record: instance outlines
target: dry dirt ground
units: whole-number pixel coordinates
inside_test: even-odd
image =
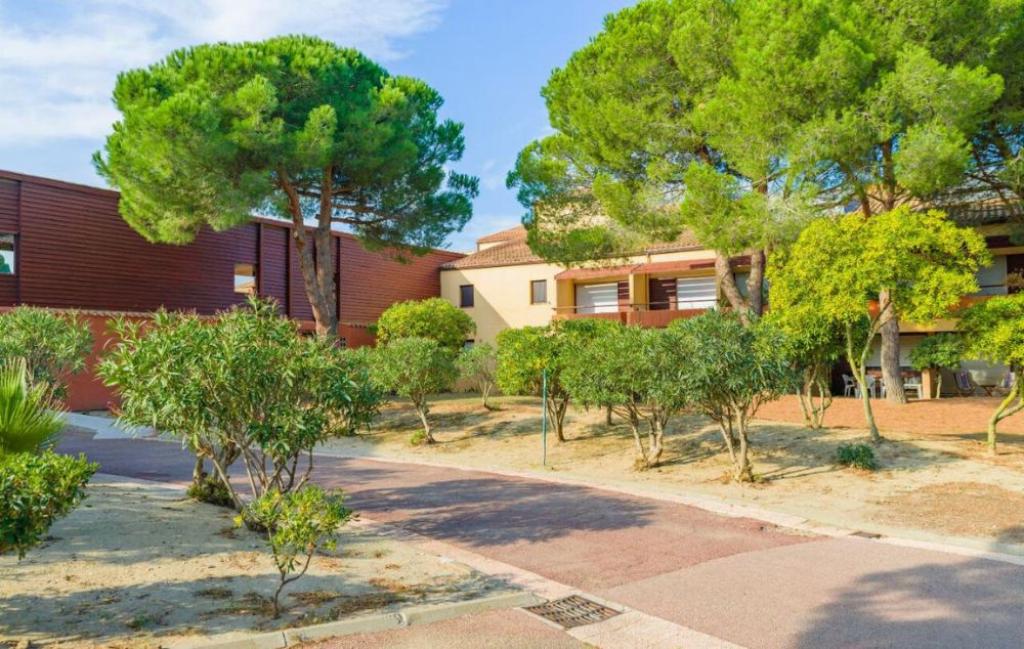
[[[881,467],[874,473],[838,467],[833,461],[839,443],[867,441],[859,401],[838,398],[826,418],[827,430],[815,431],[802,427],[798,403],[789,397],[763,408],[752,432],[757,485],[738,485],[728,481],[729,461],[717,430],[700,417],[681,417],[671,425],[662,467],[644,472],[634,472],[632,440],[623,424],[606,425],[604,410],[571,410],[566,423],[567,442],[558,444],[549,433],[547,467],[542,465],[539,400],[526,398],[497,398],[498,410],[486,411],[474,397],[440,397],[431,408],[439,444],[412,447],[407,440],[420,425],[413,410],[403,402],[390,405],[368,433],[332,442],[325,450],[351,454],[456,464],[467,467],[552,472],[562,476],[665,493],[688,492],[800,516],[826,524],[935,541],[957,540],[975,546],[1024,554],[1024,416],[1003,421],[1000,454],[989,458],[982,443],[985,420],[995,406],[994,398],[951,399],[894,406],[876,400],[877,415],[886,441],[875,449]]]
[[[420,552],[408,545],[379,535],[359,523],[344,528],[336,553],[315,557],[306,576],[286,589],[281,600],[289,609],[280,619],[270,618],[267,599],[276,584],[276,573],[262,536],[234,526],[232,511],[183,499],[180,489],[101,476],[94,479],[83,505],[52,527],[50,539],[19,563],[14,557],[0,557],[0,647],[28,639],[36,646],[142,649],[173,646],[219,633],[231,638],[248,632],[309,624],[409,605],[464,600],[509,590],[504,585],[461,564]]]

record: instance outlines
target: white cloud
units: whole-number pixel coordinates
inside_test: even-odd
[[[380,62],[403,57],[400,40],[434,28],[448,0],[306,0],[300,3],[261,0],[97,0],[59,3],[45,20],[19,21],[0,0],[0,127],[0,145],[33,144],[56,138],[98,138],[104,136],[117,116],[109,100],[118,71],[155,62],[176,48],[203,42],[253,40],[289,33],[311,33],[360,50]],[[46,3],[39,3],[41,13]]]

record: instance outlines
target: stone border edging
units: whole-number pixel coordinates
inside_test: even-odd
[[[528,592],[514,592],[461,602],[415,606],[395,612],[371,615],[310,626],[292,628],[228,640],[207,639],[193,643],[175,644],[176,649],[282,649],[303,642],[307,642],[360,633],[372,633],[414,626],[497,609],[522,607],[540,603],[542,599]]]

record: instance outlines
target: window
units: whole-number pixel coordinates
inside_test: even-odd
[[[714,277],[695,277],[693,278],[678,278],[676,288],[678,309],[682,310],[695,309],[707,309],[714,308],[717,304],[716,282]]]
[[[474,289],[473,285],[460,285],[460,307],[465,308],[474,306]]]
[[[542,304],[547,303],[547,280],[534,280],[530,282],[530,304]]]
[[[472,348],[475,344],[475,340],[473,339],[466,339],[468,340],[464,340],[463,347],[464,351],[465,350]]]
[[[234,292],[247,295],[255,295],[257,290],[256,270],[256,266],[252,264],[235,264],[234,269]]]
[[[15,261],[15,235],[11,234],[2,234],[0,237],[0,275],[14,275],[16,268]]]
[[[619,310],[618,299],[618,283],[610,283],[606,284],[576,285],[576,312],[581,314],[614,313]]]

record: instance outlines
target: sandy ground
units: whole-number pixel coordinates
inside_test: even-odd
[[[264,542],[257,534],[235,527],[231,510],[185,500],[179,489],[100,476],[94,480],[84,505],[53,526],[50,539],[19,563],[12,557],[0,557],[0,646],[27,638],[36,646],[128,648],[174,647],[175,643],[213,634],[235,637],[249,631],[308,624],[416,604],[464,600],[508,590],[506,586],[459,563],[420,552],[405,544],[373,533],[372,527],[356,523],[345,528],[335,554],[315,557],[307,575],[287,588],[282,600],[289,609],[279,620],[271,619],[265,595],[272,594],[277,576]]]
[[[472,397],[444,397],[432,408],[438,445],[411,447],[407,438],[420,426],[413,411],[404,404],[392,404],[368,434],[331,442],[325,450],[350,454],[449,463],[469,467],[551,472],[613,485],[639,487],[652,492],[695,493],[804,517],[820,523],[934,541],[955,541],[978,547],[1024,553],[1024,435],[1005,434],[999,457],[988,457],[978,431],[994,403],[988,399],[953,399],[898,407],[880,403],[879,416],[886,441],[876,449],[881,469],[871,473],[834,466],[835,448],[842,442],[866,442],[866,431],[852,419],[856,400],[838,400],[825,423],[839,426],[816,432],[780,419],[801,421],[797,402],[789,398],[762,410],[776,421],[758,420],[753,431],[753,458],[759,482],[750,486],[729,482],[729,462],[717,431],[700,417],[681,417],[672,424],[662,467],[644,472],[633,472],[632,440],[623,424],[606,425],[604,411],[571,410],[566,422],[567,442],[559,444],[549,433],[547,467],[542,465],[539,400],[519,398],[498,398],[499,410],[487,411]],[[1007,431],[1020,430],[1024,417],[1005,421]]]

